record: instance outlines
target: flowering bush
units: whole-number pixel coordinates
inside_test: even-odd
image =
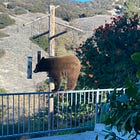
[[[101,26],[96,29],[94,34],[91,38],[87,39],[85,43],[78,49],[77,50],[77,55],[81,60],[83,66],[83,70],[79,80],[81,82],[78,84],[83,86],[83,82],[85,87],[86,88],[109,88],[120,87],[124,86],[126,78],[128,78],[134,81],[134,82],[138,81],[135,75],[137,68],[138,63],[136,63],[131,59],[131,55],[135,52],[140,51],[140,39],[139,20],[139,15],[134,15],[130,18],[125,15],[123,16],[113,17],[111,23],[106,23],[105,26]]]

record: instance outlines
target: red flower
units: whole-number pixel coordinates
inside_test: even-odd
[[[119,55],[121,51],[119,48],[116,52],[117,55]]]
[[[99,47],[96,47],[96,50],[99,51]]]
[[[90,62],[88,61],[86,61],[86,63],[88,66]]]
[[[87,75],[91,78],[93,78],[94,75],[93,74],[89,74]]]
[[[98,83],[98,80],[94,80],[94,83]]]
[[[62,98],[66,96],[66,94],[59,94],[59,98]]]

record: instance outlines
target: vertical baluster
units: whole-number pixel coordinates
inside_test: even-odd
[[[59,106],[60,102],[59,98],[59,94],[57,94],[57,114],[59,114],[60,113]],[[59,116],[57,115],[57,130],[59,127]]]
[[[7,96],[7,108],[6,112],[7,114],[6,113],[7,121],[7,135],[9,135],[9,96]]]
[[[76,120],[77,122],[77,93],[75,93],[75,111],[74,115],[75,113],[75,118],[74,123],[75,121],[75,128],[77,123]]]
[[[79,118],[78,116],[79,120],[78,118],[78,124],[80,128],[81,118],[81,95],[82,93],[80,91],[79,100],[79,109],[78,114],[79,112]]]
[[[45,131],[45,102],[46,98],[45,100],[46,94],[43,94],[43,125],[42,123],[43,127],[42,125],[43,129],[41,130]]]
[[[85,118],[86,126],[89,118],[89,98],[88,100],[89,96],[89,92],[87,90],[86,95],[86,113]]]
[[[51,120],[50,115],[50,92],[48,95],[48,131],[50,131],[50,126],[51,128],[50,123],[51,123],[50,120]]]
[[[70,128],[72,128],[72,111],[73,99],[73,93],[71,93],[71,109],[70,122]]]
[[[68,92],[66,95],[66,128],[68,128]]]
[[[95,112],[95,126],[98,121],[98,110],[99,98],[99,94],[100,94],[99,90],[97,90],[96,95],[96,101],[95,105],[96,103]]]
[[[83,108],[84,112],[83,121],[83,126],[85,126],[85,120],[86,108],[86,92],[82,92],[84,93],[84,110]]]
[[[61,123],[62,123],[61,127],[63,127],[64,121],[64,93],[62,93],[62,98],[61,96],[62,100],[62,104],[61,102],[62,108],[62,119]]]
[[[2,97],[2,137],[4,134],[4,108],[3,99],[3,95]]]
[[[40,131],[40,94],[38,94],[38,131]]]
[[[95,120],[94,115],[95,117],[95,112],[94,109],[95,111],[94,107],[95,109],[94,104],[95,106],[94,99],[94,92],[90,93],[92,94],[92,115],[91,119],[94,120]],[[94,123],[95,125],[94,121],[92,122],[91,120],[91,126],[95,127],[94,126]]]
[[[25,107],[25,95],[23,95],[23,108],[22,112],[23,116],[23,121],[22,119],[23,123],[23,134],[25,131],[25,112],[26,114]]]
[[[20,134],[20,95],[18,95],[18,134]]]
[[[52,109],[51,113],[52,121],[52,130],[54,130],[54,94],[55,94],[54,92],[51,96],[53,97],[51,97]]]
[[[35,97],[36,95],[34,93],[33,98],[33,132],[35,132],[35,121],[36,123],[35,116]]]
[[[90,104],[90,92],[88,92],[88,96],[87,107],[88,116],[87,117],[87,123],[90,119],[89,120],[90,117],[90,112],[89,114]]]
[[[14,103],[15,105],[14,100],[14,95],[11,97],[13,97],[13,101],[12,110],[13,114],[12,112],[12,118],[13,130],[13,135],[14,133],[14,128],[15,130],[14,125],[14,115],[15,117],[14,112],[15,112],[14,107]]]
[[[99,94],[99,103],[100,107],[98,113],[99,111],[99,122],[101,122],[102,116],[101,112],[100,109],[101,111],[102,99],[103,95],[103,91],[100,91]]]
[[[30,94],[28,94],[28,133],[30,133]]]

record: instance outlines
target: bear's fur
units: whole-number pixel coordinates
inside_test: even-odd
[[[66,79],[67,81],[67,88],[64,90],[73,90],[75,87],[76,86],[78,77],[79,77],[81,66],[79,59],[76,56],[72,55],[67,55],[69,56],[64,56],[54,57],[46,58],[42,57],[38,64],[37,64],[35,69],[34,71],[35,73],[40,72],[48,72],[48,76],[52,78],[54,80],[55,86],[54,92],[58,91],[60,87],[62,79]]]

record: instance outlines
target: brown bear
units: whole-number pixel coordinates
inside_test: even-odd
[[[75,56],[73,55],[69,55],[67,56],[62,56],[46,58],[42,57],[41,59],[36,66],[34,73],[41,72],[48,72],[48,76],[52,78],[54,80],[55,88],[53,91],[54,92],[58,91],[60,87],[62,79],[66,79],[67,81],[67,88],[63,90],[73,90],[75,87],[76,86],[78,77],[79,77],[81,66],[79,59]]]

